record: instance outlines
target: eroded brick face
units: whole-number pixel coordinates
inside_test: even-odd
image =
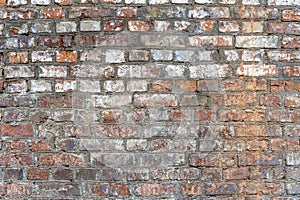
[[[158,199],[251,200],[298,200],[300,195],[300,48],[300,0],[76,0],[0,0],[0,198],[6,200],[33,200]]]

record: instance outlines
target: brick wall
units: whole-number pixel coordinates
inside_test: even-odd
[[[297,200],[300,195],[300,147],[299,143],[300,129],[300,0],[83,0],[0,0],[0,118],[1,151],[0,156],[0,194],[4,200],[50,200],[138,199],[145,199],[276,200]]]

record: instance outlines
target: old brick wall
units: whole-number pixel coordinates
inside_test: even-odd
[[[0,155],[0,194],[4,200],[49,200],[68,199],[73,200],[112,199],[163,199],[258,200],[298,200],[300,195],[300,148],[299,144],[300,128],[300,0],[0,0],[0,117],[1,150]]]

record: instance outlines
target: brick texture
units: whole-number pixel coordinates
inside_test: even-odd
[[[159,199],[248,200],[260,199],[267,200],[297,200],[300,195],[300,39],[300,0],[75,0],[0,0],[0,196],[2,200],[38,200]]]

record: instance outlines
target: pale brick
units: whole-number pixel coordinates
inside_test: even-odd
[[[122,50],[106,50],[105,55],[105,62],[108,63],[120,63],[125,62],[125,52]]]
[[[157,61],[171,61],[173,58],[172,50],[151,50],[152,58]]]
[[[109,92],[124,92],[125,88],[125,85],[123,80],[108,80],[106,81],[105,81],[103,85],[104,91]]]
[[[244,65],[239,66],[236,71],[237,75],[244,76],[278,76],[279,71],[277,66],[275,65],[253,65],[248,65],[242,64]]]
[[[101,62],[102,60],[102,53],[101,49],[97,48],[96,49],[86,50],[82,50],[80,53],[80,61],[90,61]]]
[[[124,65],[118,66],[118,71],[117,75],[122,78],[156,78],[160,76],[161,72],[161,66],[157,65],[147,64],[149,65]]]
[[[52,32],[51,28],[52,26],[52,22],[46,21],[35,21],[32,25],[30,30],[31,30],[32,33],[50,33]]]
[[[219,46],[232,46],[233,42],[232,36],[190,36],[189,38],[189,42],[192,47],[203,46],[209,45],[218,47]]]
[[[175,61],[184,62],[194,62],[198,61],[197,57],[197,53],[193,51],[189,51],[185,50],[186,51],[175,51]]]
[[[290,166],[299,166],[300,164],[300,153],[290,152],[291,153],[287,153],[286,158],[286,164]]]
[[[145,50],[130,50],[129,53],[129,61],[148,61],[149,59],[149,51]]]
[[[186,67],[183,65],[167,65],[165,68],[166,73],[167,77],[178,78],[184,78],[185,76]]]
[[[242,0],[242,4],[245,5],[260,5],[260,1],[258,0]]]
[[[148,83],[146,80],[129,80],[127,83],[127,91],[132,92],[143,92],[147,91]]]
[[[63,66],[40,66],[39,73],[39,77],[50,78],[66,78],[67,76],[67,67]]]
[[[255,47],[256,48],[275,48],[280,46],[278,44],[279,40],[278,36],[236,36],[236,47],[251,48]]]
[[[34,67],[26,65],[24,66],[5,66],[4,69],[4,76],[7,78],[25,78],[34,77]]]
[[[101,27],[100,25],[100,21],[87,20],[85,21],[80,21],[80,31],[100,31]]]
[[[146,0],[125,0],[125,3],[128,4],[146,4]]]
[[[55,91],[58,92],[67,92],[74,91],[76,88],[76,81],[74,80],[60,80],[56,81],[55,87]]]
[[[149,0],[149,4],[151,5],[152,4],[164,4],[169,3],[169,0]]]
[[[56,31],[57,33],[61,33],[76,32],[77,30],[77,26],[76,22],[71,22],[71,21],[69,22],[57,22],[56,25]]]
[[[26,0],[7,0],[7,5],[14,6],[27,5],[28,3],[28,1]]]
[[[51,92],[52,90],[52,85],[50,81],[42,80],[31,80],[30,82],[31,88],[30,92]]]
[[[295,6],[300,5],[300,2],[297,0],[268,0],[268,5],[272,5],[283,6],[283,5],[290,6]]]
[[[52,0],[31,0],[31,4],[38,5],[50,5],[51,1]]]
[[[254,33],[263,32],[264,28],[264,22],[260,21],[254,21],[252,22],[242,22],[242,31],[246,33]]]
[[[100,81],[94,80],[79,80],[79,91],[84,92],[100,92]]]
[[[189,69],[190,73],[190,77],[194,79],[203,78],[212,78],[225,77],[230,74],[231,70],[229,66],[225,64],[221,65],[215,64],[213,65],[208,65],[190,66]]]
[[[94,106],[96,107],[105,108],[123,108],[124,106],[128,106],[131,104],[132,100],[132,99],[131,95],[94,95],[96,96],[92,96],[94,102]]]
[[[51,62],[53,61],[54,53],[55,52],[43,51],[33,51],[31,55],[31,58],[32,62]]]

